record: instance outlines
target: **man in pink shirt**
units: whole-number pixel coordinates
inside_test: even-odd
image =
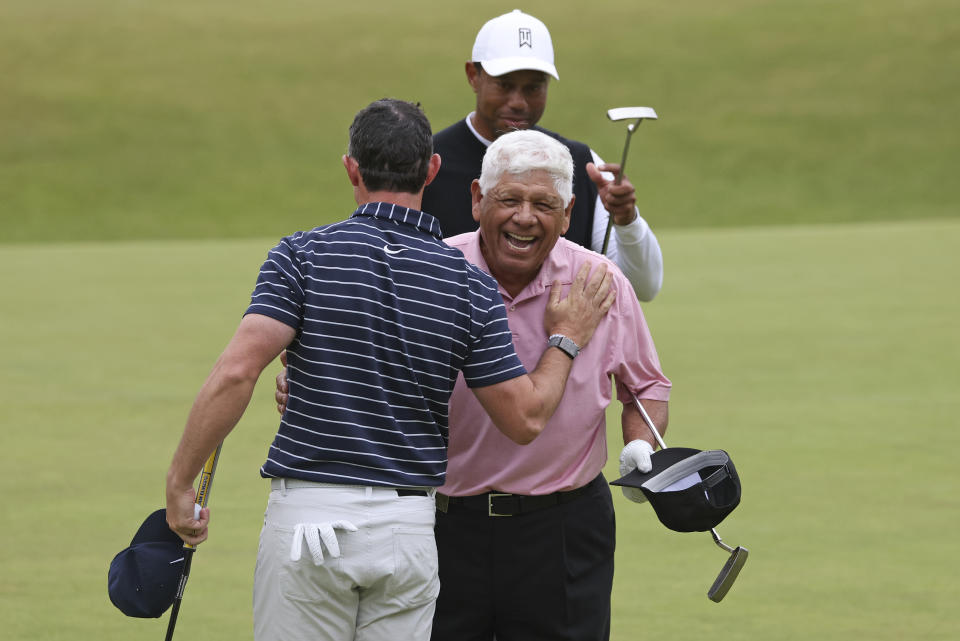
[[[568,639],[582,641],[608,638],[615,538],[614,514],[610,491],[601,471],[607,459],[605,411],[612,399],[611,375],[624,409],[621,419],[625,446],[622,468],[648,468],[653,440],[630,396],[638,396],[662,432],[666,426],[670,383],[661,370],[658,357],[637,298],[631,295],[631,284],[611,261],[606,262],[619,295],[588,347],[558,345],[575,360],[562,402],[537,441],[521,447],[502,437],[460,378],[451,398],[447,482],[440,488],[436,529],[441,585],[432,637],[433,641]],[[543,314],[553,281],[568,288],[581,264],[604,258],[562,238],[572,207],[572,161],[566,147],[543,134],[530,130],[504,134],[487,150],[480,179],[472,184],[473,214],[481,229],[445,240],[498,280],[517,354],[527,367],[536,363],[544,344]]]
[[[649,472],[653,440],[631,398],[636,394],[663,434],[667,424],[670,381],[663,375],[650,333],[629,281],[611,261],[560,237],[567,229],[572,208],[573,162],[567,147],[540,132],[525,130],[501,135],[485,152],[480,179],[472,184],[472,209],[480,230],[446,239],[448,244],[461,250],[467,259],[495,277],[505,305],[516,353],[527,368],[536,364],[546,341],[575,359],[561,403],[536,441],[520,447],[501,435],[460,377],[450,400],[447,481],[437,494],[436,534],[441,588],[434,617],[432,641],[469,641],[608,640],[616,531],[611,493],[601,471],[607,459],[605,411],[612,399],[612,375],[623,409],[621,420],[625,446],[620,457],[622,474],[636,467]],[[543,319],[553,282],[567,290],[583,263],[605,261],[618,296],[585,349],[545,335]],[[284,401],[283,374],[277,378],[279,403]],[[628,498],[642,497],[637,489],[623,488]]]

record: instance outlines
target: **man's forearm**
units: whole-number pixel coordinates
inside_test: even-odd
[[[624,403],[621,418],[623,434],[623,439],[625,444],[637,439],[648,441],[656,450],[657,442],[632,399],[630,403]],[[662,438],[666,430],[669,418],[668,407],[668,402],[644,399],[640,401]]]
[[[626,226],[614,226],[607,254],[618,266],[631,283],[638,299],[645,302],[652,300],[661,289],[663,278],[663,261],[661,248],[655,235],[646,222],[640,216]]]
[[[496,427],[510,439],[520,444],[529,443],[539,435],[555,411],[562,397],[572,364],[571,358],[556,347],[548,347],[542,356],[535,370],[529,374],[489,386],[476,388],[472,391]]]
[[[528,374],[533,390],[531,397],[531,406],[527,408],[528,416],[533,420],[540,422],[544,425],[553,415],[562,399],[572,366],[573,360],[557,347],[548,347],[542,355],[535,369]]]
[[[244,316],[237,330],[202,387],[191,409],[183,435],[168,473],[167,481],[168,491],[172,484],[181,489],[191,484],[200,472],[206,459],[239,421],[252,395],[257,379],[262,371],[293,339],[295,331],[292,327],[268,317],[252,313]]]
[[[172,488],[182,488],[191,486],[201,470],[208,456],[226,437],[239,421],[251,398],[257,378],[249,374],[232,373],[220,360],[201,389],[188,417],[184,432],[175,454],[167,475],[168,486]]]

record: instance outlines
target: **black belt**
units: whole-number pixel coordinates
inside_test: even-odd
[[[557,492],[545,495],[523,495],[493,492],[469,496],[447,496],[440,493],[436,495],[437,509],[444,513],[460,508],[473,511],[485,513],[489,516],[514,516],[532,512],[576,500],[588,492],[593,483],[589,483],[573,490]]]
[[[416,496],[425,497],[429,496],[429,492],[425,490],[419,489],[414,489],[398,488],[396,491],[398,496],[402,497],[407,496]]]

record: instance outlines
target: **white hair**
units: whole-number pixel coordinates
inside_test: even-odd
[[[573,162],[569,149],[557,140],[543,133],[533,130],[520,130],[503,134],[490,145],[484,155],[479,183],[481,194],[485,194],[498,183],[504,174],[523,176],[533,171],[542,170],[554,178],[554,187],[563,200],[563,207],[567,206],[572,198]]]

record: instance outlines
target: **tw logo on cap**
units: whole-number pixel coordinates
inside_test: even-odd
[[[533,48],[532,39],[532,33],[531,29],[527,28],[518,28],[519,36],[519,47],[527,46],[529,48]]]

